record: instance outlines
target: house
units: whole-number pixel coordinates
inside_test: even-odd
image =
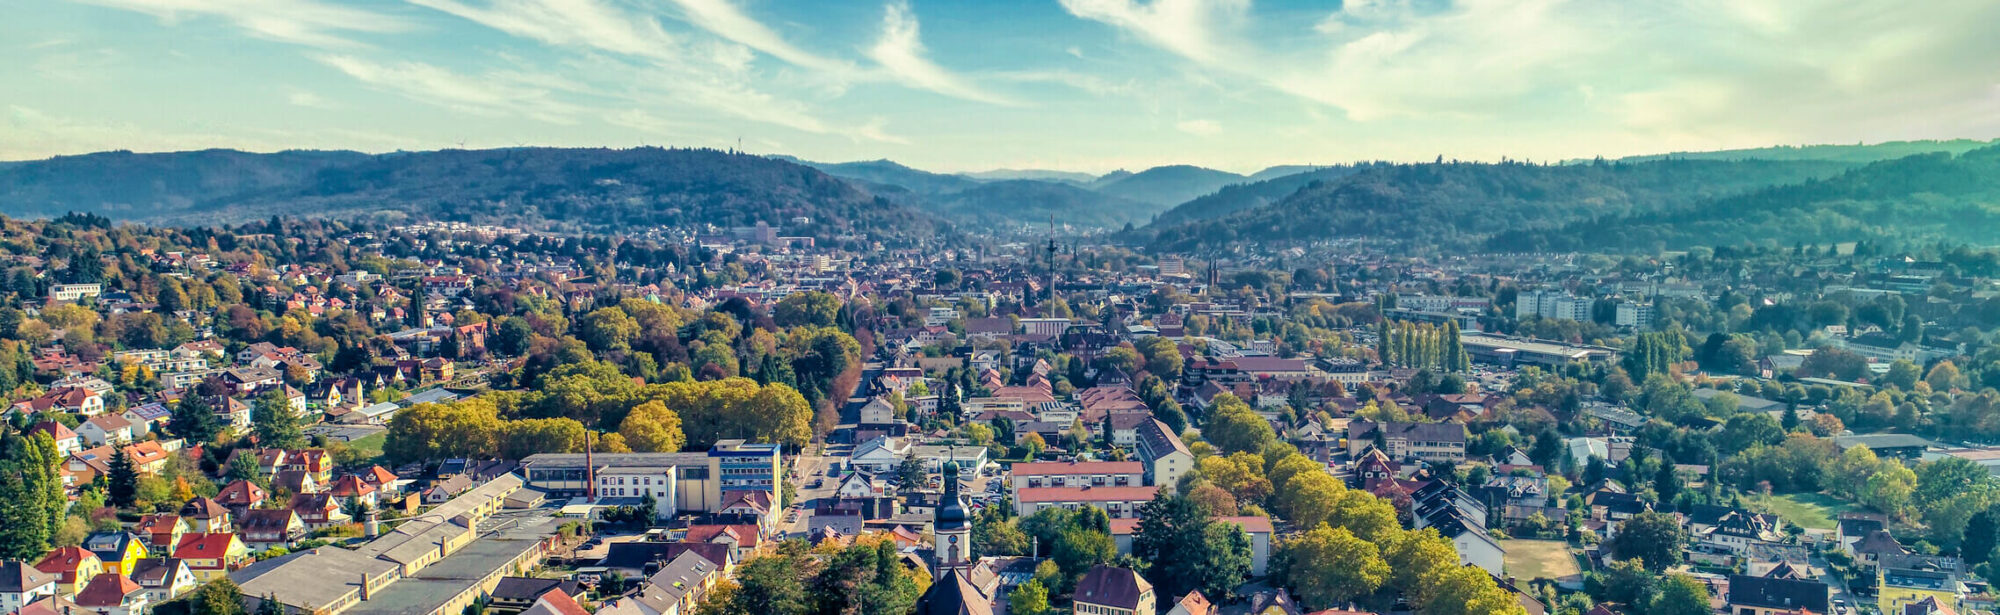
[[[41,421],[29,428],[25,434],[31,435],[41,433],[49,435],[55,443],[58,454],[64,457],[68,457],[84,449],[84,439],[64,424],[54,421]]]
[[[1135,451],[1139,460],[1144,464],[1144,477],[1148,485],[1163,486],[1170,489],[1177,485],[1181,476],[1194,466],[1195,460],[1192,453],[1179,436],[1171,431],[1164,423],[1156,419],[1140,426],[1137,434]]]
[[[553,591],[562,591],[566,594],[581,592],[578,581],[545,578],[508,576],[501,578],[488,593],[488,612],[499,614],[515,613],[530,608],[543,596]]]
[[[130,578],[136,583],[147,590],[148,602],[156,604],[175,598],[198,586],[198,581],[185,562],[172,558],[151,558],[138,561]]]
[[[103,615],[144,615],[150,606],[149,595],[144,588],[125,576],[107,572],[96,576],[77,595],[74,601],[78,606],[95,611]]]
[[[1145,468],[1143,463],[1136,461],[1068,461],[1064,462],[1035,462],[1014,464],[1011,469],[1011,487],[1016,491],[1026,488],[1050,486],[1054,487],[1075,486],[1135,486],[1144,484]]]
[[[189,523],[190,531],[207,533],[232,531],[233,527],[231,512],[227,507],[210,498],[204,497],[196,497],[182,506],[179,513]]]
[[[1274,544],[1274,527],[1269,517],[1255,516],[1230,516],[1226,517],[1216,517],[1215,521],[1234,525],[1245,534],[1251,546],[1251,575],[1260,577],[1265,574]],[[1110,520],[1110,530],[1116,551],[1120,556],[1133,553],[1134,541],[1140,520],[1135,517]]]
[[[604,606],[597,611],[600,615],[686,615],[692,612],[722,578],[722,572],[715,563],[694,552],[684,552],[661,566],[659,570],[646,579],[639,590]]]
[[[60,577],[40,570],[34,566],[23,562],[10,560],[0,564],[0,612],[13,612],[26,605],[40,599],[57,595]]]
[[[249,548],[232,532],[190,533],[183,537],[173,551],[173,558],[184,561],[197,578],[204,582],[220,578],[247,562],[250,556]]]
[[[237,528],[239,537],[250,549],[259,550],[289,545],[305,536],[307,531],[304,521],[291,509],[254,509],[248,510],[238,517]]]
[[[169,551],[189,529],[188,524],[178,514],[164,513],[143,515],[132,531],[145,539],[149,549],[156,551]]]
[[[1173,606],[1165,615],[1216,615],[1217,607],[1198,591],[1190,591],[1190,593],[1175,602]]]
[[[52,390],[38,397],[15,403],[11,410],[23,414],[32,414],[48,412],[63,412],[87,416],[94,416],[105,411],[105,402],[103,396],[86,388],[78,387],[66,387]]]
[[[167,424],[171,419],[171,411],[159,403],[149,403],[129,408],[121,415],[127,420],[134,424],[135,435],[143,435],[151,432],[159,426]]]
[[[1073,595],[1076,613],[1098,615],[1155,615],[1155,600],[1151,584],[1133,570],[1099,564],[1094,566],[1078,580]]]
[[[1903,555],[1883,555],[1878,559],[1877,572],[1878,590],[1877,605],[1882,613],[1900,613],[1905,606],[1931,600],[1957,611],[1965,611],[1964,598],[1972,593],[1967,583],[1969,571],[1963,560],[1955,557],[1907,554]]]
[[[326,489],[327,493],[344,502],[358,502],[366,506],[372,507],[377,506],[377,491],[374,485],[364,481],[358,476],[349,474],[342,476],[334,481],[330,487]]]
[[[1902,545],[1886,530],[1877,529],[1854,543],[1850,549],[1851,553],[1857,561],[1870,565],[1875,565],[1887,558],[1908,555],[1913,552]]]
[[[93,533],[88,535],[81,546],[95,555],[103,564],[102,572],[121,576],[129,573],[135,561],[148,557],[148,552],[140,538],[128,532],[119,531]]]
[[[1349,454],[1358,456],[1367,446],[1375,446],[1394,459],[1415,459],[1430,462],[1463,463],[1466,459],[1465,453],[1466,441],[1465,426],[1455,423],[1379,423],[1363,420],[1349,422],[1347,434]]]
[[[548,592],[539,597],[535,602],[522,612],[527,615],[590,615],[590,612],[577,603],[575,599],[559,588]]]
[[[351,519],[343,510],[339,502],[327,494],[320,493],[316,494],[295,494],[288,503],[287,508],[297,514],[302,522],[311,530],[346,523]]]
[[[93,553],[78,546],[57,547],[34,565],[40,571],[57,576],[60,594],[72,596],[93,578],[103,570],[102,561]]]
[[[259,506],[270,497],[269,491],[246,479],[238,479],[227,484],[219,490],[213,500],[237,514]]]
[[[1139,507],[1152,500],[1160,487],[1150,486],[1103,487],[1080,486],[1076,487],[1045,487],[1020,489],[1015,492],[1015,513],[1024,517],[1046,508],[1064,508],[1073,510],[1085,506],[1092,506],[1106,511],[1107,515],[1113,519],[1137,517]]]
[[[1802,611],[1823,614],[1828,612],[1829,587],[1821,581],[1742,575],[1729,575],[1726,599],[1730,615],[1780,615]]]
[[[109,444],[122,444],[133,440],[144,433],[140,425],[136,425],[121,414],[111,414],[107,413],[91,417],[80,424],[75,431],[91,446],[99,446]]]

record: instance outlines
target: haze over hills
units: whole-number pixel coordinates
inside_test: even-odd
[[[1368,163],[1359,165],[1343,165],[1328,167],[1299,167],[1311,169],[1300,173],[1282,175],[1259,181],[1253,176],[1250,182],[1225,186],[1213,193],[1192,199],[1160,214],[1155,220],[1155,225],[1167,225],[1216,218],[1274,203],[1309,185],[1321,182],[1338,181],[1368,167],[1387,163]]]
[[[1826,144],[1799,146],[1779,146],[1743,149],[1691,152],[1682,152],[1622,157],[1618,161],[1639,162],[1672,158],[1703,160],[1821,160],[1863,163],[1900,158],[1923,153],[1944,152],[1954,155],[2000,143],[2000,139],[1990,140],[1956,139],[1942,140],[1892,141],[1873,144]],[[1587,158],[1565,161],[1570,164],[1590,162]]]
[[[254,154],[224,150],[155,154],[107,153],[29,162],[0,170],[0,212],[17,216],[56,216],[72,210],[149,223],[194,224],[237,221],[273,215],[368,216],[604,229],[707,223],[728,226],[809,218],[811,224],[789,226],[786,231],[824,236],[860,230],[882,237],[934,235],[950,228],[934,217],[889,201],[812,168],[768,158],[701,149],[597,149],[517,148],[490,150],[458,150],[372,155],[349,152],[290,152]]]
[[[1173,165],[1150,168],[1137,173],[1098,183],[1093,187],[1099,192],[1166,207],[1171,207],[1203,195],[1211,193],[1226,185],[1243,181],[1246,177],[1232,173],[1188,165]]]

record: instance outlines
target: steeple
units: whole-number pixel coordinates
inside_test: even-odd
[[[934,514],[933,533],[936,543],[934,547],[934,578],[942,578],[943,571],[966,568],[970,559],[970,524],[966,505],[960,492],[959,464],[953,459],[949,458],[943,465],[941,478],[944,490]],[[955,451],[946,453],[955,458]]]

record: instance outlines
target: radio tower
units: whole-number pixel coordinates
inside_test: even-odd
[[[1050,234],[1046,248],[1046,263],[1048,278],[1048,298],[1052,301],[1056,296],[1056,281],[1057,275],[1054,262],[1058,247],[1055,238],[1058,229],[1051,214],[1050,221]]]

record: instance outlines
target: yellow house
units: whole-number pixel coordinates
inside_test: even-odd
[[[250,557],[249,548],[233,533],[191,533],[184,536],[173,551],[173,557],[184,561],[198,580],[205,582],[219,578],[248,561]]]
[[[143,540],[127,531],[92,533],[83,542],[83,548],[95,554],[103,563],[103,572],[125,575],[129,574],[136,562],[149,556]]]
[[[1878,607],[1882,613],[1900,613],[1905,605],[1921,602],[1928,598],[1962,612],[1964,608],[1963,599],[1969,591],[1961,577],[1965,568],[1964,561],[1953,557],[1913,555],[1883,555],[1878,568]]]
[[[58,579],[59,592],[67,596],[73,596],[104,570],[102,562],[95,554],[80,547],[69,546],[54,549],[34,566],[42,572],[57,575]]]

